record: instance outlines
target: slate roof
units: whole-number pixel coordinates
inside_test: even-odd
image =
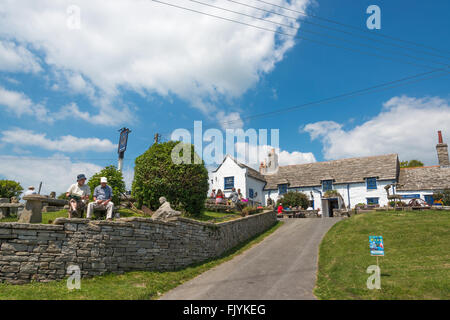
[[[407,191],[430,190],[440,190],[450,188],[450,167],[445,167],[433,166],[431,167],[403,168],[400,169],[399,180],[399,186],[397,187],[397,191]]]
[[[280,166],[277,173],[270,175],[263,175],[267,183],[264,190],[272,190],[278,188],[278,184],[282,184],[288,182],[290,188],[295,187],[304,187],[321,186],[321,181],[332,179],[334,184],[351,183],[365,182],[365,178],[372,177],[376,177],[380,180],[396,180],[398,176],[399,165],[397,154],[390,154],[386,155],[354,158],[304,164],[284,166]]]

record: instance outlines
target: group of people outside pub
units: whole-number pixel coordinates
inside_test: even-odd
[[[69,218],[75,217],[82,218],[83,211],[87,206],[87,214],[85,218],[92,219],[94,210],[99,209],[106,210],[106,219],[110,221],[113,217],[114,204],[112,201],[113,192],[111,187],[107,184],[108,182],[106,177],[101,177],[99,186],[94,189],[93,197],[93,201],[89,203],[91,192],[90,188],[86,183],[86,176],[80,173],[77,177],[77,182],[71,185],[67,191],[66,196],[69,200],[69,212],[68,214]]]
[[[213,189],[210,195],[210,199],[215,199],[215,203],[218,204],[233,205],[239,209],[241,209],[245,204],[248,200],[244,198],[242,194],[240,189],[236,190],[233,186],[231,193],[227,198],[221,189],[217,189],[217,194],[215,189]]]

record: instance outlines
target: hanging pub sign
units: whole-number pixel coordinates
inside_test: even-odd
[[[369,236],[369,244],[371,256],[384,256],[384,252],[383,237],[381,236]]]
[[[127,146],[128,134],[130,131],[129,129],[125,128],[123,128],[120,134],[119,144],[118,149],[118,153],[124,153],[126,150]]]

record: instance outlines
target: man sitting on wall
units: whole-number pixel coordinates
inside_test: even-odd
[[[79,174],[77,177],[77,183],[71,185],[66,194],[69,199],[69,220],[72,216],[77,217],[82,217],[82,213],[85,207],[86,203],[89,199],[90,193],[90,188],[85,184],[86,178],[84,174]]]
[[[113,194],[112,189],[107,183],[107,177],[101,177],[101,184],[95,188],[93,196],[94,202],[90,202],[88,205],[87,214],[87,218],[91,220],[93,211],[98,208],[102,209],[106,209],[107,213],[107,220],[111,220],[113,217],[113,211],[114,205],[111,200]]]
[[[230,199],[235,208],[239,210],[240,211],[242,211],[243,206],[240,201],[238,191],[237,193],[235,188],[232,188],[232,191],[228,199]]]

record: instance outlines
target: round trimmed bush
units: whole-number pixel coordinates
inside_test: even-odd
[[[135,166],[134,179],[132,187],[132,194],[135,199],[139,208],[144,205],[155,211],[160,206],[159,199],[163,195],[170,203],[172,208],[191,215],[199,215],[203,211],[208,190],[208,172],[205,167],[204,163],[194,151],[194,146],[189,144],[184,144],[179,141],[169,141],[169,142],[153,144],[147,151],[135,160]],[[177,153],[184,161],[173,161],[172,155]],[[190,150],[190,157],[188,151],[184,154],[185,150]]]
[[[285,207],[290,207],[288,206],[296,207],[300,207],[304,209],[307,209],[309,205],[309,199],[307,195],[302,192],[288,191],[290,192],[285,193],[282,198],[277,201],[277,207],[281,202],[284,208]]]

